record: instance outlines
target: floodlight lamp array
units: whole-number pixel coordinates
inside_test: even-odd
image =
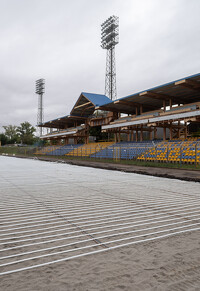
[[[101,26],[101,47],[104,49],[110,49],[114,47],[115,45],[119,43],[119,17],[115,16],[110,16]]]
[[[36,94],[39,94],[40,95],[44,93],[45,89],[45,80],[43,79],[38,79],[36,82]]]

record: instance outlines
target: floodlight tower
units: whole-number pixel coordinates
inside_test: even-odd
[[[115,16],[110,16],[101,26],[101,46],[102,48],[107,50],[106,64],[106,68],[105,89],[105,95],[109,97],[112,100],[116,99],[117,95],[116,86],[116,75],[115,54],[115,47],[119,42],[119,17]]]
[[[38,106],[37,121],[37,125],[38,125],[42,124],[44,119],[43,106],[43,95],[45,91],[45,80],[43,79],[39,79],[37,80],[36,81],[36,94],[38,94]],[[39,135],[42,136],[43,130],[43,129],[41,126],[39,129]]]

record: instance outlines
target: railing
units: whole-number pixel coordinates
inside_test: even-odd
[[[200,164],[200,143],[198,142],[190,143],[185,142],[177,144],[173,143],[169,143],[152,147],[151,149],[144,154],[138,157],[138,160],[152,161],[154,162],[169,163],[190,164]]]
[[[14,155],[12,156],[16,155],[21,156],[19,155],[26,156],[30,156],[34,155],[36,151],[39,148],[33,147],[22,147],[14,146],[8,147],[10,146],[6,147],[2,146],[1,148],[0,146],[0,155]]]
[[[42,147],[0,147],[0,155],[19,155],[39,157],[40,156],[46,156],[71,158],[92,159],[97,159],[101,160],[106,159],[118,161],[123,160],[134,160],[146,162],[167,163],[187,164],[191,164],[200,165],[200,142],[186,143],[182,143],[177,144],[168,142],[170,143],[164,144],[155,144],[145,143],[140,146],[126,145],[115,144],[106,148],[100,145],[83,147],[78,145]]]

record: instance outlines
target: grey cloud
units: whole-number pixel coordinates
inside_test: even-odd
[[[104,93],[105,66],[106,60],[106,51],[100,48],[100,24],[111,15],[118,15],[120,19],[120,42],[116,49],[117,89],[119,98],[120,97],[176,79],[199,72],[200,62],[199,54],[200,48],[199,34],[200,30],[200,21],[199,16],[200,4],[199,0],[170,0],[166,1],[154,0],[101,0],[78,0],[74,1],[64,0],[0,0],[0,37],[1,41],[0,50],[0,99],[1,103],[0,126],[10,124],[18,124],[26,120],[36,125],[37,117],[37,97],[34,92],[35,80],[42,77],[46,79],[46,92],[44,97],[45,111],[45,120],[51,119],[68,114],[81,91]]]

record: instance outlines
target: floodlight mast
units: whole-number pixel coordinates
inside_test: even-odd
[[[101,26],[101,46],[102,48],[107,50],[106,63],[106,67],[105,88],[105,95],[109,97],[112,100],[116,99],[117,97],[116,82],[116,75],[115,54],[115,47],[119,42],[119,17],[115,16],[110,16]]]
[[[45,80],[43,79],[40,79],[36,80],[36,89],[35,93],[38,94],[38,105],[37,122],[37,126],[41,125],[42,124],[44,120],[43,105],[43,95],[45,91]],[[39,127],[39,135],[42,136],[43,132],[43,128],[41,127]]]

